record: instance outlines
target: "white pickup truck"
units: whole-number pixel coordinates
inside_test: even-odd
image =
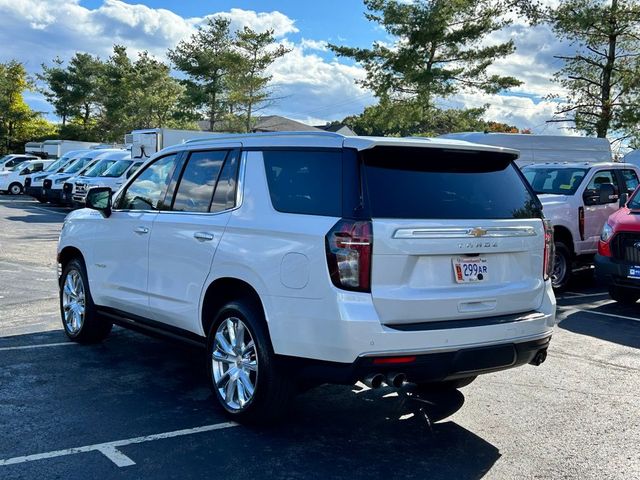
[[[571,163],[567,162],[529,165],[521,170],[542,203],[544,216],[551,221],[554,228],[555,248],[555,263],[552,278],[552,284],[557,291],[566,288],[574,269],[591,268],[594,255],[597,251],[597,243],[607,218],[618,209],[622,200],[634,191],[640,182],[640,168],[630,164],[608,162],[598,163]]]

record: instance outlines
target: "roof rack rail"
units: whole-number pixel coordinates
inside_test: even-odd
[[[222,133],[219,135],[212,135],[211,137],[197,138],[185,141],[185,144],[190,144],[207,142],[219,140],[236,139],[260,137],[276,137],[299,136],[329,137],[334,138],[345,138],[345,136],[339,133],[322,131],[314,132],[316,131],[284,131],[282,132],[267,132],[245,133]]]

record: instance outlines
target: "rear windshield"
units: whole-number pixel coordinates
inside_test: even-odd
[[[540,204],[513,163],[513,156],[501,153],[423,148],[378,147],[361,153],[364,165],[366,187],[372,218],[430,219],[492,219],[537,218],[542,217]]]
[[[577,190],[589,169],[584,168],[552,168],[526,167],[522,170],[524,175],[536,194],[573,195]]]

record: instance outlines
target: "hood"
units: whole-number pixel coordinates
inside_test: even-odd
[[[538,197],[543,206],[559,204],[563,204],[567,202],[570,197],[566,195],[546,194],[539,194]]]
[[[640,211],[636,210],[632,211],[625,207],[623,207],[610,216],[607,222],[613,227],[615,232],[622,231],[640,232]]]

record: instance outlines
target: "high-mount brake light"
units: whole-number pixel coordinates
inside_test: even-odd
[[[370,221],[350,220],[342,219],[327,233],[325,240],[327,261],[331,280],[336,287],[347,290],[366,292],[371,292],[371,261],[373,241],[372,225]]]

